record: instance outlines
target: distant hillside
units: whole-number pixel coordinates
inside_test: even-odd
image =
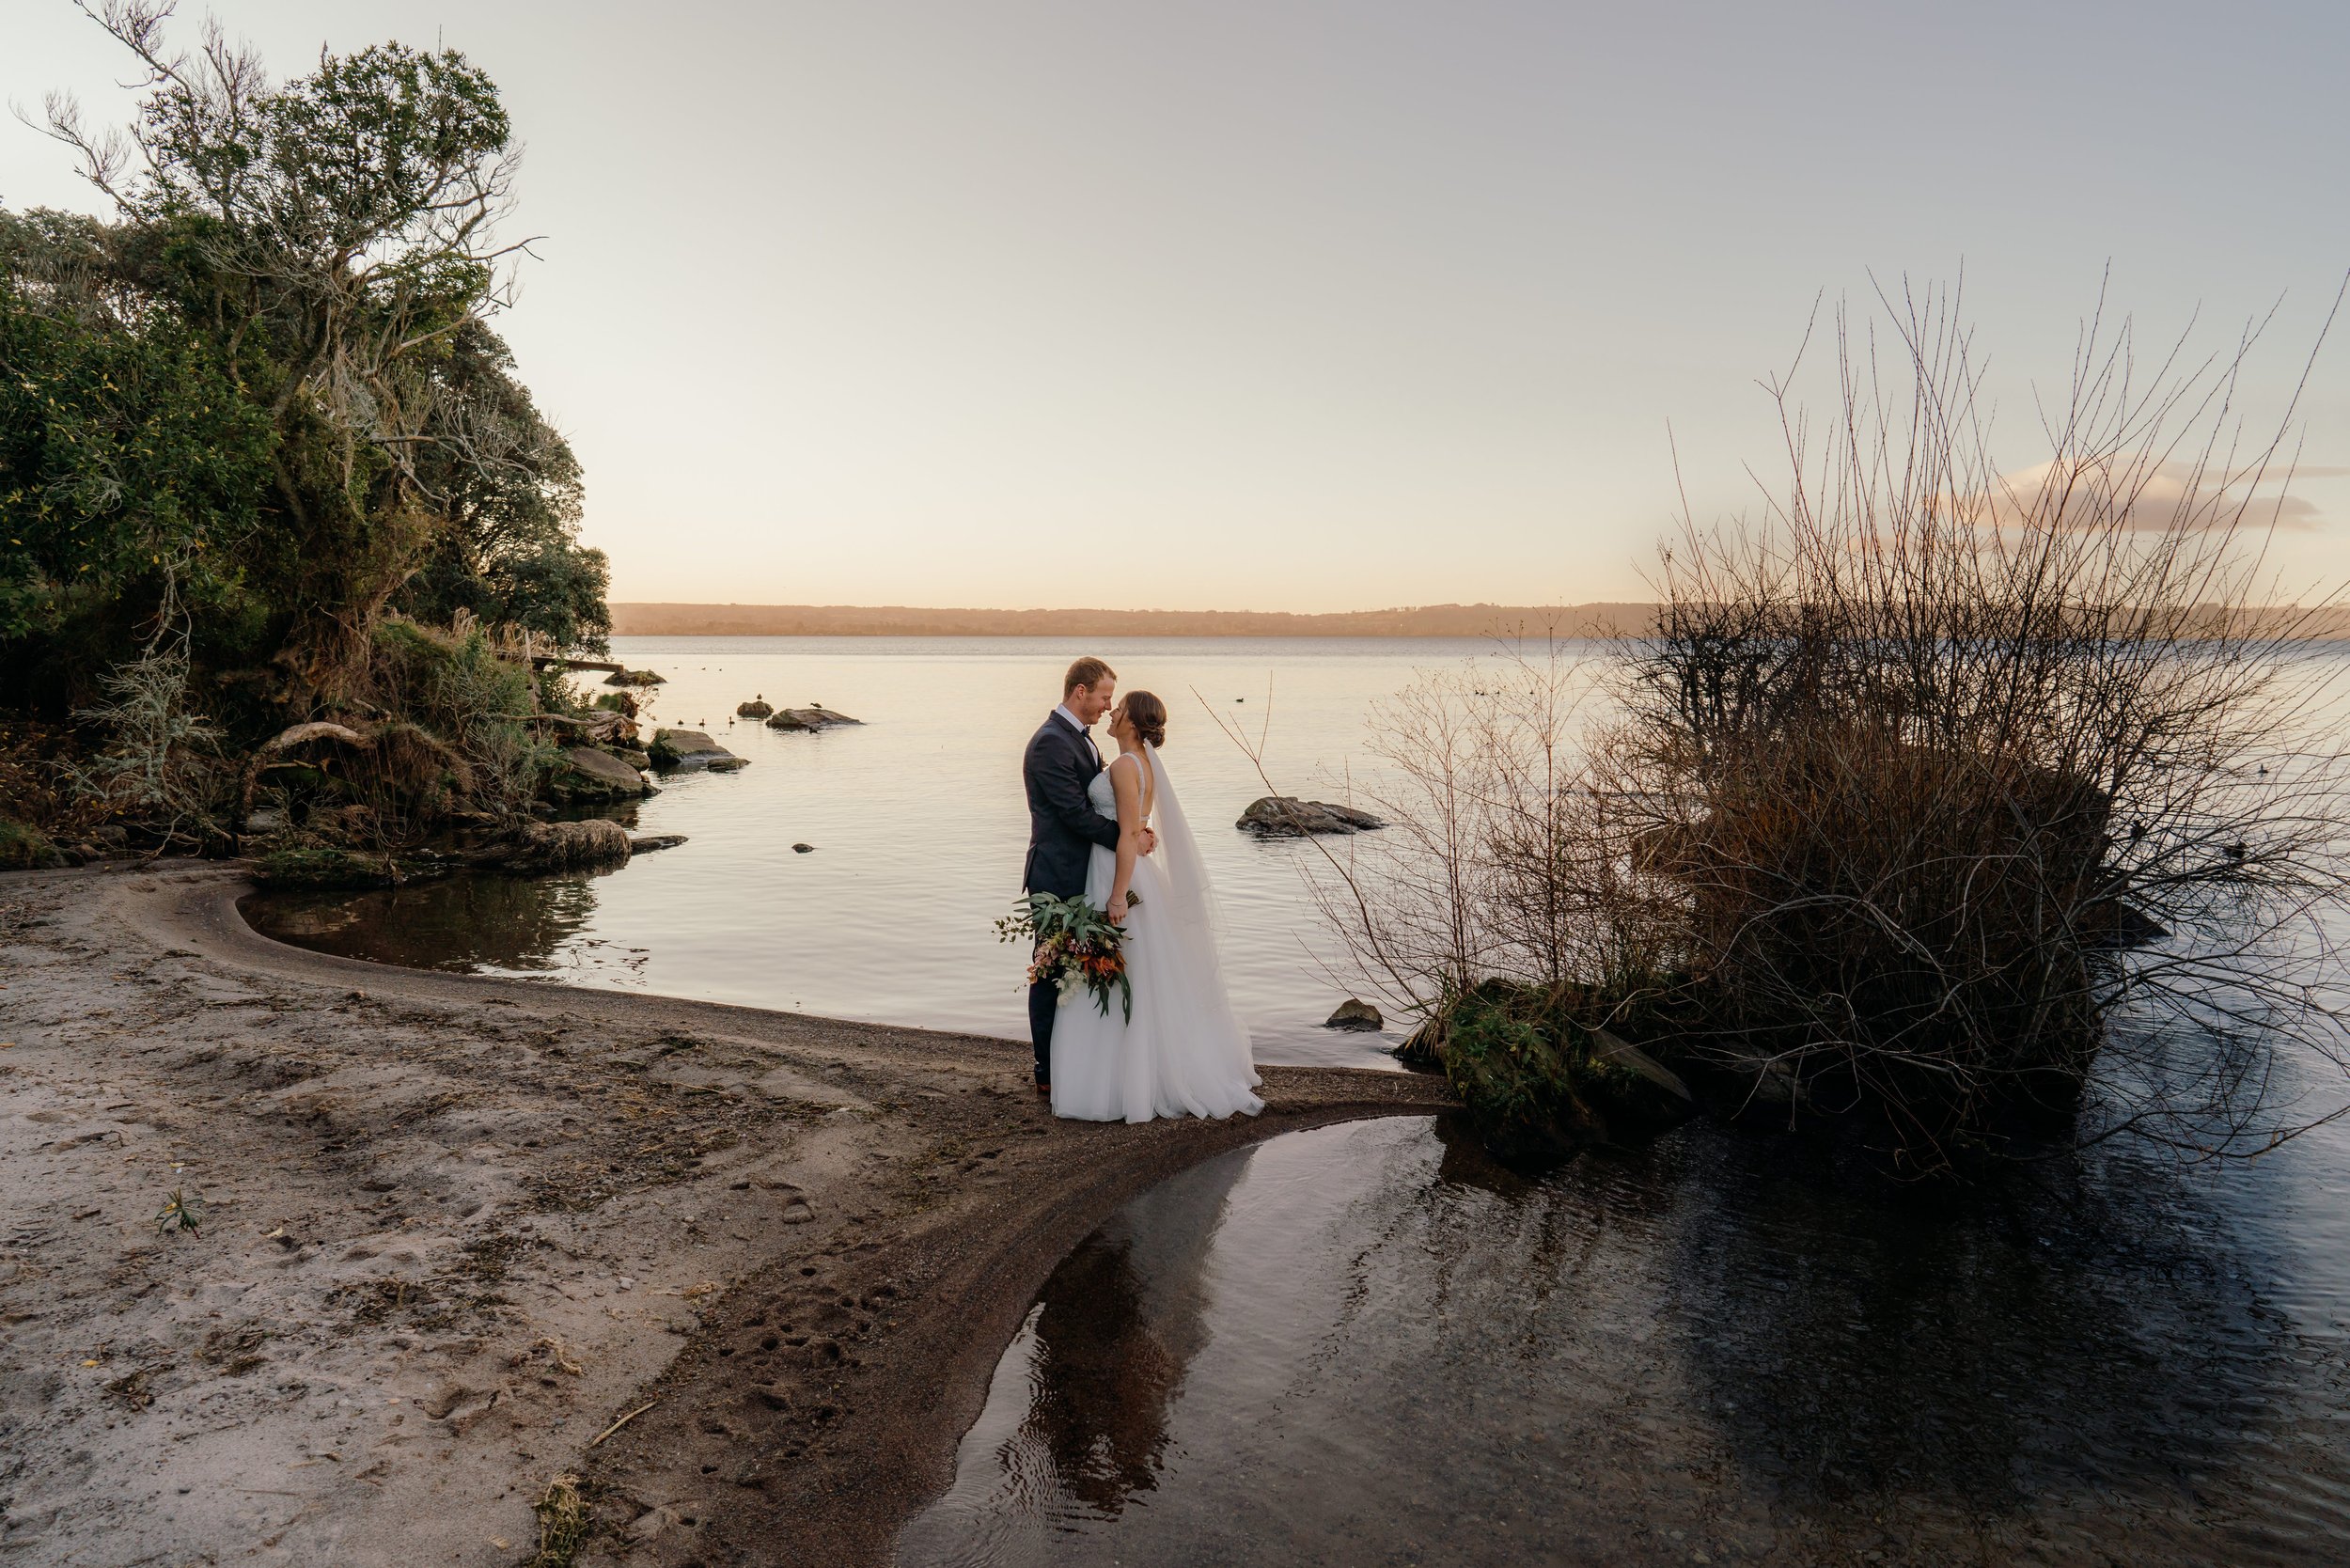
[[[1017,636],[1102,638],[1128,636],[1437,638],[1519,635],[1600,636],[1646,631],[1655,606],[1644,603],[1605,602],[1562,606],[1436,605],[1323,614],[1237,611],[949,609],[897,606],[829,606],[613,603],[609,607],[617,635]],[[2330,607],[2311,613],[2284,609],[2272,613],[2304,621],[2301,634],[2317,639],[2350,640],[2350,607]]]
[[[615,635],[910,635],[1103,637],[1136,636],[1463,637],[1507,634],[1591,635],[1641,628],[1652,611],[1650,604],[1603,603],[1565,606],[1439,605],[1324,614],[1230,611],[1010,610],[838,606],[614,603],[610,606]]]

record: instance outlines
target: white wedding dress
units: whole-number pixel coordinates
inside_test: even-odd
[[[1139,901],[1126,915],[1122,948],[1134,1001],[1129,1022],[1114,992],[1105,1016],[1089,991],[1082,988],[1059,1001],[1051,1041],[1053,1111],[1065,1119],[1141,1122],[1155,1117],[1255,1115],[1262,1109],[1249,1038],[1230,1004],[1218,962],[1213,892],[1196,844],[1154,748],[1145,745],[1139,760],[1151,773],[1145,794],[1159,843],[1155,855],[1138,856],[1130,890]],[[1105,908],[1115,877],[1116,852],[1094,846],[1084,897]],[[1106,769],[1088,788],[1096,812],[1115,819],[1114,786]]]

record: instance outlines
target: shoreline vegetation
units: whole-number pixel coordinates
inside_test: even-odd
[[[1522,647],[1423,678],[1376,715],[1371,746],[1386,765],[1364,798],[1391,830],[1323,854],[1322,909],[1400,1012],[1426,1019],[1416,1054],[1445,1071],[1494,1150],[1539,1165],[1702,1114],[1857,1148],[1890,1179],[1950,1183],[2126,1134],[2196,1160],[2255,1157],[2338,1114],[2350,1085],[2350,976],[2338,928],[2350,901],[2350,664],[2303,653],[2341,621],[2341,600],[2280,610],[2266,551],[2281,502],[2257,494],[2290,472],[2291,420],[2250,431],[2230,400],[2256,333],[2227,355],[2143,378],[2131,324],[2087,319],[2069,398],[2043,410],[2047,451],[2025,468],[1994,458],[1970,334],[1947,290],[1882,298],[1878,319],[1834,318],[1828,372],[1843,400],[1822,416],[1773,383],[1787,445],[1781,485],[1762,515],[1704,527],[1687,517],[1653,571],[1661,602],[1644,629],[1587,650]]]
[[[1555,605],[1448,604],[1325,613],[1156,610],[941,608],[908,606],[730,604],[615,601],[609,604],[610,635],[617,636],[1003,637],[1158,637],[1606,640],[1643,635],[1656,626],[1663,605],[1647,602],[1598,602]],[[2252,619],[2296,641],[2350,641],[2350,606],[2278,606],[2251,611]],[[2213,606],[2213,624],[2221,624],[2222,611]]]
[[[169,0],[110,0],[85,8],[119,45],[144,90],[132,131],[93,126],[70,99],[52,97],[46,124],[112,214],[0,209],[0,869],[163,854],[258,855],[265,877],[306,886],[373,885],[463,864],[540,871],[627,856],[612,828],[542,821],[647,794],[665,745],[631,692],[582,693],[565,671],[605,647],[607,561],[578,537],[585,483],[575,454],[537,407],[494,322],[511,299],[519,245],[505,238],[519,152],[496,86],[460,52],[388,43],[319,58],[307,74],[273,82],[258,56],[207,23],[193,51],[168,41]]]

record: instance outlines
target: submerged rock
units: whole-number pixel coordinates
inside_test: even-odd
[[[632,855],[647,854],[677,846],[687,841],[687,836],[671,834],[633,837],[628,840]]]
[[[815,847],[806,842],[795,842],[791,847],[795,853],[804,855],[813,853]]]
[[[840,726],[859,725],[864,722],[816,705],[803,708],[790,708],[776,710],[766,720],[767,727],[780,730],[800,731],[814,731]]]
[[[663,771],[732,771],[747,765],[749,760],[739,757],[703,732],[696,730],[664,729],[657,731],[649,752],[652,766]]]
[[[1387,824],[1373,815],[1350,807],[1288,797],[1262,797],[1250,805],[1236,823],[1237,828],[1260,837],[1298,837],[1320,834],[1345,835],[1382,828]]]
[[[1350,998],[1339,1006],[1325,1022],[1324,1027],[1334,1029],[1355,1031],[1375,1031],[1384,1027],[1384,1017],[1375,1006],[1355,998]]]
[[[2087,946],[2110,950],[2127,950],[2163,941],[2171,934],[2165,926],[2138,908],[2117,898],[2092,904],[2084,913],[2080,928],[2087,933]]]
[[[650,670],[627,670],[623,669],[608,675],[605,683],[614,686],[648,687],[666,683],[666,678]]]

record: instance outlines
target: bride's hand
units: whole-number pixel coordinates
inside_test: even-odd
[[[1106,917],[1112,924],[1122,924],[1128,911],[1128,899],[1126,893],[1114,894],[1109,902],[1106,912]]]

